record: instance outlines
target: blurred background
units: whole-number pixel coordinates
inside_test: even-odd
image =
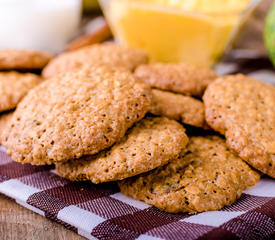
[[[215,66],[218,72],[238,71],[240,69],[224,68],[222,62],[238,61],[242,72],[249,72],[249,67],[273,69],[271,62],[275,57],[275,22],[275,6],[272,11],[273,0],[135,0],[46,0],[0,0],[0,45],[0,49],[15,48],[24,48],[50,52],[57,54],[63,51],[72,51],[87,45],[109,41],[115,41],[121,44],[143,49],[149,54],[152,61],[175,62],[184,61],[198,65]],[[268,14],[270,19],[268,25],[266,20]]]

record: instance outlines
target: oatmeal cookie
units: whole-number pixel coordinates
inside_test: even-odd
[[[11,119],[13,115],[13,112],[7,112],[9,113],[4,113],[0,115],[0,145],[1,143],[1,138],[2,134],[6,127],[8,123]]]
[[[9,49],[7,50],[0,50],[0,70],[39,70],[43,68],[52,58],[53,57],[51,54],[47,53],[30,50]]]
[[[197,127],[201,127],[206,128],[205,116],[204,110],[204,106],[202,102],[196,99],[189,96],[183,96],[185,95],[154,89],[152,91],[153,98],[152,99],[152,106],[150,112],[155,115],[161,116],[165,116],[171,119],[174,119],[183,123],[191,125]]]
[[[194,66],[194,65],[183,63],[153,63],[145,65],[140,65],[135,71],[135,75],[150,86],[164,90],[169,90],[175,92],[182,93],[186,95],[201,97],[207,85],[213,81],[217,77],[215,73],[211,70],[207,68]]]
[[[131,71],[135,69],[139,65],[147,62],[148,58],[146,54],[142,50],[134,49],[114,44],[96,44],[81,48],[75,51],[63,53],[58,56],[51,61],[44,69],[42,73],[42,77],[48,78],[63,72],[71,71],[80,68],[84,65],[106,64],[115,67],[123,67]]]
[[[188,137],[186,136],[184,127],[175,121],[162,117],[147,117],[139,122],[131,129],[127,133],[121,141],[113,146],[108,150],[102,152],[97,155],[84,157],[84,158],[56,164],[56,168],[60,175],[71,180],[90,180],[94,183],[121,180],[148,171],[165,164],[170,160],[178,156],[181,151],[186,145],[188,141]]]
[[[13,117],[3,134],[3,145],[7,148],[7,152],[15,161],[40,165],[41,164],[50,164],[54,162],[60,162],[82,157],[84,155],[91,155],[111,146],[125,135],[126,130],[131,127],[134,123],[142,119],[150,107],[151,101],[151,89],[143,83],[137,82],[135,77],[127,71],[123,70],[115,69],[105,66],[95,66],[82,69],[77,72],[72,72],[59,75],[44,82],[30,91],[17,107]]]
[[[20,73],[16,72],[12,71],[14,72],[0,72],[0,112],[6,111],[12,109],[14,109],[20,101],[28,92],[31,89],[41,82],[42,79],[37,75],[29,73]]]
[[[228,146],[239,154],[239,156],[255,168],[268,175],[275,178],[275,87],[262,82],[256,79],[239,74],[219,78],[208,87],[203,98],[205,104],[206,118],[207,123],[215,130],[225,135]]]
[[[190,213],[214,210],[218,210],[225,206],[232,204],[241,196],[242,190],[246,189],[254,185],[260,179],[260,175],[249,167],[244,161],[235,154],[231,152],[226,145],[224,140],[216,136],[207,136],[191,137],[189,143],[184,152],[177,158],[169,162],[168,164],[143,174],[117,182],[123,193],[139,200],[142,200],[149,204],[153,205],[162,210],[173,213],[182,212],[188,212]]]

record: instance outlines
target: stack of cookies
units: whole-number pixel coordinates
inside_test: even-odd
[[[135,70],[135,75],[144,82],[153,88],[152,91],[153,97],[150,112],[155,115],[165,116],[169,118],[174,119],[182,123],[201,128],[208,128],[205,119],[205,112],[203,103],[200,99],[209,83],[215,80],[216,74],[211,70],[206,68],[193,66],[194,65],[179,63],[181,64],[177,64],[151,63],[153,64],[141,65]]]
[[[260,178],[259,171],[275,178],[275,88],[259,81],[242,75],[219,77],[211,70],[181,63],[177,64],[148,63],[147,55],[142,51],[112,44],[86,46],[78,50],[62,54],[52,59],[42,71],[44,81],[30,90],[17,106],[11,118],[3,117],[4,127],[0,128],[2,144],[6,147],[8,153],[15,161],[37,165],[48,164],[55,164],[60,175],[73,181],[89,180],[95,184],[112,181],[117,181],[122,192],[136,199],[144,201],[168,212],[199,212],[219,209],[236,201],[241,195],[243,190],[255,185]],[[191,131],[185,132],[190,124],[199,135]]]
[[[28,92],[31,89],[40,83],[43,79],[38,75],[31,72],[40,72],[52,58],[51,54],[34,51],[26,50],[1,50],[0,53],[0,136],[4,129],[6,124],[12,116],[13,111],[21,100]],[[1,144],[1,137],[0,142]]]

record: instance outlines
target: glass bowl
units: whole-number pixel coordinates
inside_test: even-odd
[[[198,65],[207,66],[213,66],[229,47],[232,40],[238,31],[239,28],[249,14],[261,0],[256,0],[248,1],[246,8],[238,11],[234,11],[226,10],[221,13],[209,10],[205,11],[195,11],[161,5],[144,1],[108,0],[99,0],[101,6],[113,32],[117,42],[131,47],[143,49],[149,54],[151,61],[170,62],[187,62]]]

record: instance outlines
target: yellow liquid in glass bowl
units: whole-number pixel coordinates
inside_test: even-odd
[[[121,43],[132,47],[144,49],[150,56],[152,61],[171,62],[188,62],[198,65],[211,66],[223,53],[231,37],[242,19],[242,11],[247,8],[250,0],[110,0],[107,7],[104,8],[106,16],[117,40]]]

